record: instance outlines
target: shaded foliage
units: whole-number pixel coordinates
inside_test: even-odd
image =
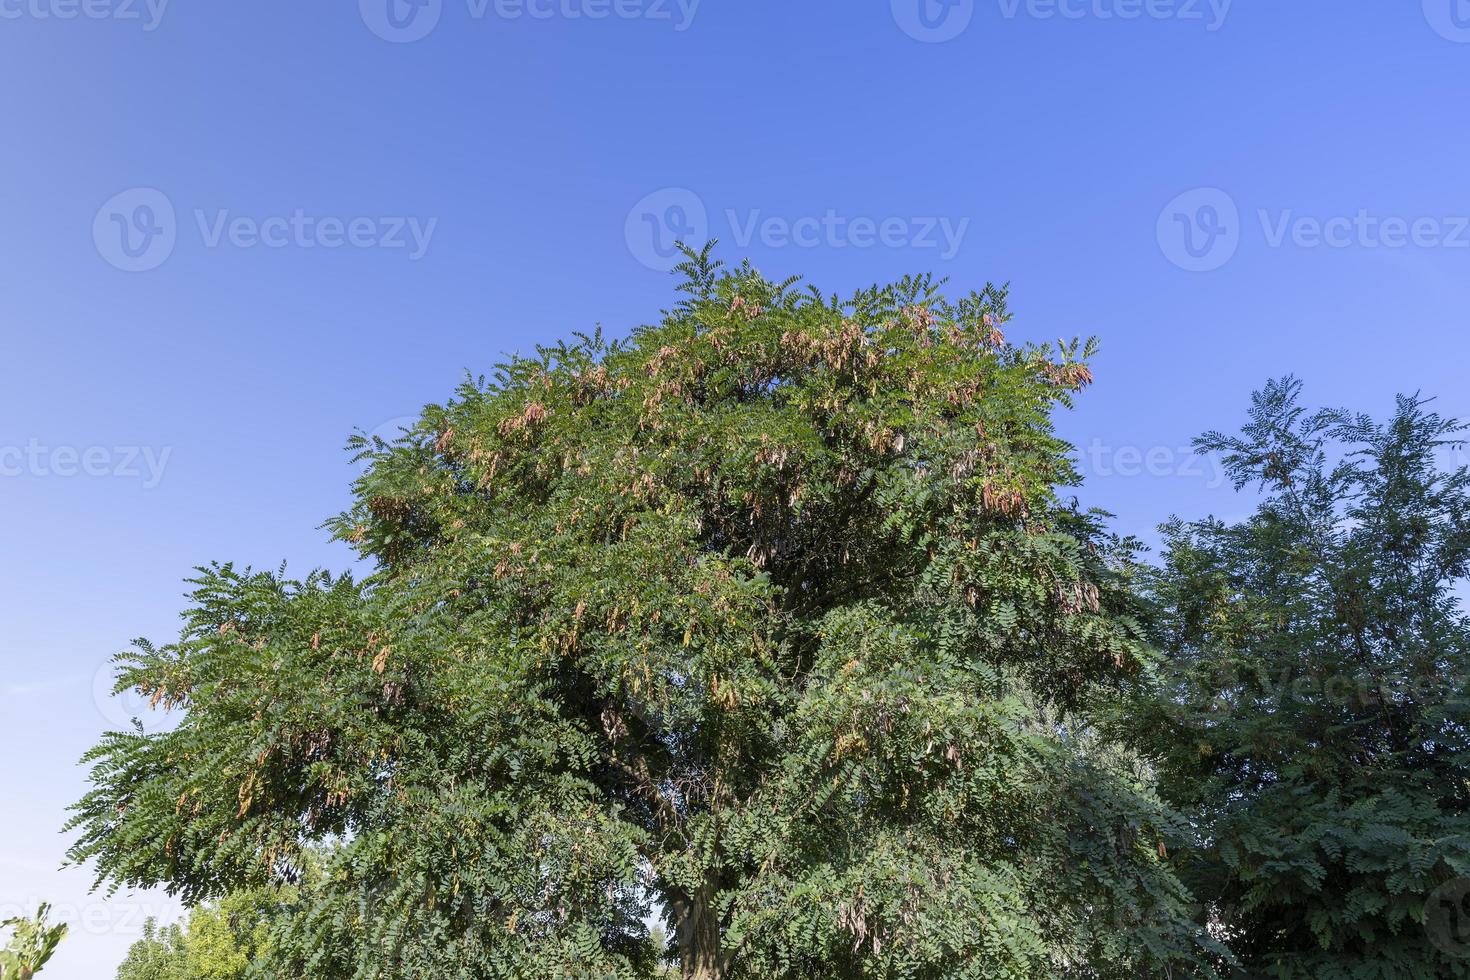
[[[1196,837],[1180,869],[1252,977],[1315,979],[1465,977],[1470,948],[1434,922],[1446,883],[1470,876],[1470,693],[1470,625],[1456,595],[1470,567],[1470,474],[1439,461],[1462,427],[1432,412],[1419,398],[1402,398],[1387,423],[1341,411],[1308,412],[1299,402],[1300,383],[1288,377],[1257,393],[1241,436],[1205,435],[1197,448],[1220,454],[1238,489],[1253,484],[1262,495],[1255,513],[1239,523],[1210,520],[1168,526],[1165,561],[1151,588],[1160,607],[1161,641],[1169,656],[1166,701],[1143,717],[1143,732],[1161,760],[1161,790],[1195,823]]]

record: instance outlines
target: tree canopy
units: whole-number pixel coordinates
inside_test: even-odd
[[[1160,785],[1168,799],[1189,817],[1197,835],[1180,862],[1182,874],[1251,977],[1303,980],[1464,977],[1470,964],[1470,792],[1470,626],[1456,593],[1470,569],[1470,473],[1441,459],[1463,429],[1416,397],[1403,397],[1387,423],[1339,410],[1309,411],[1300,403],[1300,383],[1288,377],[1258,392],[1240,436],[1211,433],[1198,440],[1200,450],[1220,453],[1237,486],[1259,489],[1259,506],[1245,521],[1176,522],[1166,529],[1165,561],[1152,580],[1159,643],[1169,656],[1163,689],[1133,719],[1161,760]]]
[[[706,249],[683,265],[685,298],[624,342],[586,334],[470,380],[393,442],[355,440],[370,466],[330,531],[373,563],[366,578],[315,572],[299,579],[220,564],[199,570],[181,639],[124,656],[119,681],[182,713],[169,731],[111,733],[89,756],[94,787],[76,808],[74,854],[113,886],[166,886],[193,904],[236,890],[299,883],[299,893],[261,968],[292,977],[654,977],[670,961],[685,978],[971,978],[1199,976],[1217,956],[1169,865],[1165,841],[1187,832],[1151,794],[1136,758],[1098,739],[1093,719],[1145,687],[1149,657],[1138,594],[1101,519],[1060,495],[1077,477],[1050,418],[1090,381],[1091,345],[1017,346],[1005,341],[1006,291],[993,285],[952,301],[926,276],[863,291],[845,301],[712,262]],[[668,924],[668,948],[653,942],[657,918]]]
[[[278,921],[295,903],[295,888],[233,891],[216,902],[204,904],[191,910],[185,923],[160,926],[152,918],[145,923],[144,937],[133,945],[117,974],[117,980],[246,980],[255,965],[267,963],[271,955],[271,931]]]

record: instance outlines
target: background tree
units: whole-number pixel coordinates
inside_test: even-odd
[[[1113,752],[1098,750],[1088,718],[1136,682],[1145,656],[1132,599],[1097,520],[1056,498],[1076,477],[1049,414],[1090,381],[1085,349],[1008,346],[1004,290],[991,287],[949,303],[927,277],[861,292],[846,302],[710,263],[707,250],[684,265],[686,300],[625,343],[585,335],[467,383],[393,444],[355,442],[371,466],[333,531],[377,566],[364,582],[317,572],[300,581],[218,565],[200,571],[181,642],[129,655],[119,681],[185,713],[175,730],[110,734],[92,753],[94,790],[77,806],[75,859],[95,859],[104,881],[169,887],[194,902],[226,889],[295,881],[309,848],[337,841],[320,881],[308,882],[271,958],[283,976],[648,977],[661,970],[645,919],[664,917],[683,977],[1146,977],[1194,962],[1201,945],[1182,891],[1160,859],[1167,817]]]
[[[267,963],[270,957],[270,934],[273,924],[295,904],[295,888],[231,892],[218,901],[192,909],[185,925],[174,924],[160,928],[152,918],[145,925],[145,936],[133,945],[117,974],[117,980],[244,980],[254,963]]]
[[[68,928],[66,924],[47,925],[50,906],[42,903],[34,919],[14,918],[0,922],[0,930],[10,929],[11,934],[6,946],[0,950],[0,980],[29,980],[50,960],[59,944],[65,936]]]
[[[1168,663],[1169,701],[1142,725],[1161,758],[1163,793],[1194,819],[1197,835],[1180,868],[1253,977],[1292,979],[1465,977],[1470,949],[1423,929],[1427,899],[1445,881],[1470,874],[1470,718],[1467,714],[1470,627],[1454,591],[1465,580],[1470,549],[1470,475],[1437,464],[1462,427],[1431,412],[1419,398],[1402,398],[1386,425],[1340,411],[1307,412],[1299,402],[1300,383],[1288,377],[1258,392],[1240,437],[1209,433],[1195,443],[1201,451],[1220,453],[1238,489],[1255,484],[1262,494],[1254,515],[1238,523],[1209,520],[1166,527],[1165,562],[1154,583]]]

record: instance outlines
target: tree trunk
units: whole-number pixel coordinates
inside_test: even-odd
[[[683,980],[721,980],[724,974],[719,921],[713,905],[713,887],[706,885],[693,896],[679,895],[672,900],[671,905],[676,916],[675,936],[678,947]]]

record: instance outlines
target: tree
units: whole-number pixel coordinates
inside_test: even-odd
[[[176,924],[160,927],[155,919],[149,918],[144,924],[143,937],[132,945],[118,971],[116,980],[189,980],[187,965],[186,933],[182,927]]]
[[[253,964],[270,960],[270,932],[272,924],[294,904],[294,888],[278,890],[255,890],[229,893],[218,902],[197,907],[190,912],[186,927],[175,924],[160,928],[152,918],[145,925],[145,936],[132,946],[117,975],[117,980],[244,980]]]
[[[94,787],[76,808],[74,859],[95,859],[104,882],[167,886],[194,902],[226,889],[294,881],[310,848],[336,843],[319,882],[306,883],[272,958],[286,976],[650,977],[668,954],[686,978],[853,976],[893,978],[1147,977],[1190,965],[1206,945],[1161,854],[1170,819],[1117,752],[1097,745],[1091,713],[1138,683],[1146,656],[1133,597],[1098,518],[1057,497],[1076,475],[1049,415],[1089,382],[1091,346],[1019,347],[1005,343],[1006,291],[992,286],[950,303],[927,276],[860,292],[846,303],[709,261],[708,250],[688,256],[684,301],[623,343],[585,335],[471,380],[394,442],[354,440],[371,465],[332,531],[376,565],[366,580],[315,572],[300,580],[221,565],[200,569],[181,641],[128,655],[118,681],[184,713],[176,729],[110,734],[90,755]],[[650,941],[649,917],[668,923],[668,950]]]
[[[68,928],[65,923],[49,926],[46,922],[50,909],[49,905],[42,903],[34,919],[13,918],[0,922],[0,929],[11,929],[11,939],[0,952],[0,980],[29,980],[50,960],[59,944],[65,936]]]
[[[1160,641],[1169,655],[1169,698],[1142,725],[1159,755],[1164,796],[1190,816],[1199,833],[1180,869],[1252,976],[1289,979],[1465,977],[1470,951],[1443,916],[1470,913],[1470,905],[1459,907],[1470,886],[1470,714],[1467,709],[1470,625],[1455,595],[1470,561],[1470,474],[1438,465],[1436,457],[1462,429],[1415,398],[1402,398],[1386,425],[1340,411],[1307,412],[1300,403],[1300,382],[1287,377],[1258,392],[1240,437],[1209,433],[1195,443],[1201,451],[1220,452],[1238,490],[1253,483],[1262,493],[1256,513],[1238,524],[1212,520],[1168,526],[1165,560],[1153,587],[1160,610]]]

